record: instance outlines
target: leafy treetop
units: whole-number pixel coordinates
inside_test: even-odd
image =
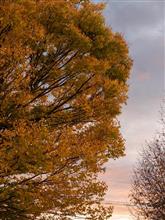
[[[124,155],[124,142],[119,131],[119,124],[116,117],[121,112],[121,106],[127,99],[127,80],[129,76],[131,61],[128,54],[128,49],[123,37],[106,26],[102,14],[103,4],[94,4],[89,1],[67,0],[42,0],[38,1],[32,0],[0,1],[0,128],[0,219],[34,219],[42,213],[54,212],[59,219],[66,219],[77,214],[85,215],[90,219],[104,219],[111,214],[111,208],[107,210],[99,205],[104,195],[106,187],[104,183],[97,180],[98,173],[102,171],[104,163],[110,158],[117,158]]]

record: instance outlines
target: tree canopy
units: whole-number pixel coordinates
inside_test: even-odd
[[[123,38],[120,34],[112,32],[111,28],[106,26],[102,13],[103,5],[91,3],[90,1],[66,0],[49,0],[45,1],[25,0],[15,0],[11,1],[0,1],[0,216],[1,220],[22,219],[34,219],[42,213],[54,213],[60,219],[66,219],[77,214],[85,215],[90,219],[104,219],[111,214],[111,208],[107,210],[100,204],[106,189],[106,185],[98,179],[98,173],[103,171],[104,164],[110,158],[117,158],[124,155],[124,141],[120,133],[117,117],[120,113],[122,104],[126,102],[127,96],[127,82],[131,66],[131,61],[128,54],[128,48]]]

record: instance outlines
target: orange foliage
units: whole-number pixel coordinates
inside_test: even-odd
[[[97,180],[98,173],[102,171],[104,164],[110,158],[117,158],[124,155],[124,142],[119,131],[119,126],[116,116],[120,113],[122,104],[127,100],[127,85],[131,64],[126,43],[120,35],[112,32],[110,28],[106,27],[102,14],[103,4],[94,4],[89,1],[82,1],[50,0],[44,1],[26,0],[0,1],[0,128],[0,219],[34,219],[42,213],[54,213],[60,219],[66,219],[77,214],[85,215],[91,219],[104,219],[111,214],[111,208],[105,209],[100,204],[106,189],[105,184]]]

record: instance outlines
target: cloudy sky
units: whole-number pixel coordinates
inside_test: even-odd
[[[106,174],[104,178],[109,186],[109,190],[105,200],[110,201],[117,201],[116,204],[112,220],[124,220],[133,219],[129,214],[128,208],[119,204],[119,202],[127,202],[130,186],[131,175],[132,169],[136,162],[136,159],[141,147],[145,147],[145,141],[150,140],[154,137],[155,133],[159,128],[159,111],[164,92],[164,78],[165,68],[164,63],[165,57],[164,53],[165,49],[165,0],[106,0],[107,4],[104,13],[107,25],[111,26],[113,30],[122,33],[128,43],[130,50],[130,54],[134,62],[134,63],[129,82],[129,98],[127,104],[123,109],[123,112],[120,118],[122,133],[126,141],[126,157],[108,163]]]

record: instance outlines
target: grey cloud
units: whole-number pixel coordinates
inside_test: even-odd
[[[151,106],[158,103],[162,94],[163,89],[164,57],[164,45],[163,24],[164,15],[163,12],[163,1],[127,1],[117,1],[119,0],[113,1],[108,0],[106,9],[104,13],[107,23],[116,31],[121,32],[125,35],[126,39],[130,39],[131,35],[131,41],[127,40],[130,48],[130,53],[134,61],[134,63],[130,80],[130,90],[129,95],[130,99],[128,102],[127,112],[131,110],[132,106],[144,106],[143,111],[144,109],[143,115],[147,109],[146,103],[151,110]],[[133,37],[132,33],[136,34]]]
[[[115,30],[124,33],[124,35],[127,35],[128,39],[136,38],[139,34],[142,35],[151,28],[151,29],[155,29],[155,30],[160,31],[162,30],[163,16],[164,11],[163,6],[163,1],[131,1],[120,1],[113,1],[109,0],[107,3],[107,6],[105,11],[104,14],[106,18],[107,23],[113,26]]]
[[[123,109],[122,115],[119,118],[121,125],[121,131],[126,141],[126,157],[108,163],[107,168],[108,175],[105,179],[110,188],[108,195],[110,199],[115,198],[116,200],[127,199],[129,185],[123,184],[115,185],[111,182],[120,182],[121,178],[123,182],[129,182],[133,166],[135,163],[139,152],[142,146],[145,146],[145,141],[152,140],[156,131],[160,127],[158,122],[159,118],[159,114],[160,104],[163,97],[164,83],[164,73],[165,69],[164,62],[165,58],[164,51],[165,47],[164,42],[165,37],[163,27],[163,21],[165,18],[163,5],[165,1],[129,1],[121,0],[111,1],[109,0],[106,8],[104,12],[107,24],[111,26],[113,30],[122,33],[126,39],[129,45],[131,57],[133,58],[134,62],[131,76],[129,82],[130,86],[128,104]]]

